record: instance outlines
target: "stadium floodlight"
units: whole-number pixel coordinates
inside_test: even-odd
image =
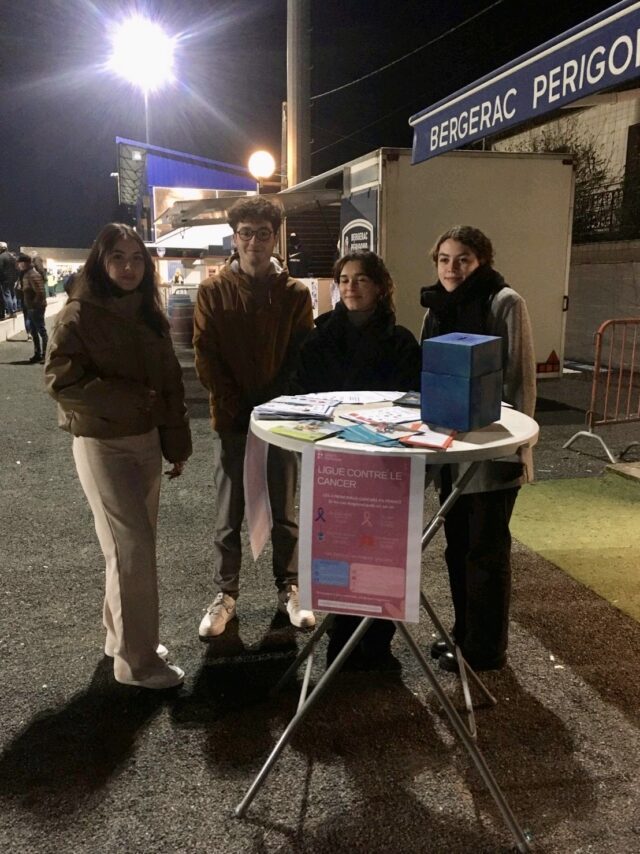
[[[144,95],[145,111],[146,142],[149,143],[148,95],[174,80],[174,56],[175,40],[164,32],[160,25],[149,19],[139,16],[134,16],[118,24],[111,34],[112,52],[108,65],[109,69],[142,91]]]
[[[113,50],[109,63],[110,69],[146,93],[155,91],[174,79],[174,39],[165,33],[159,24],[141,16],[135,16],[120,23],[113,32],[112,37]]]

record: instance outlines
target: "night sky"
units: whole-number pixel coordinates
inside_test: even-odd
[[[11,245],[88,246],[102,225],[116,214],[116,183],[108,174],[116,169],[115,136],[144,140],[143,95],[104,70],[110,51],[108,27],[134,10],[146,11],[180,38],[177,57],[177,83],[150,98],[151,144],[244,165],[255,147],[267,147],[279,158],[281,102],[286,98],[286,0],[150,0],[146,3],[121,0],[30,0],[29,4],[5,3],[0,18],[0,138],[2,142],[2,171],[0,183],[0,238]],[[312,171],[316,174],[381,146],[411,146],[409,116],[614,3],[573,0],[312,0]],[[454,27],[454,32],[383,72],[327,97],[314,97],[368,73],[424,45]]]

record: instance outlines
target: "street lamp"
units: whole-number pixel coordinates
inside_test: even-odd
[[[120,23],[113,31],[111,37],[113,50],[108,65],[109,69],[143,92],[145,113],[145,142],[149,144],[149,118],[148,101],[149,93],[156,91],[174,79],[174,54],[175,40],[164,32],[159,24],[141,16],[135,16]]]
[[[260,150],[253,153],[250,157],[248,163],[248,169],[257,182],[257,190],[259,194],[263,182],[272,176],[276,167],[275,161],[272,155],[268,151]]]

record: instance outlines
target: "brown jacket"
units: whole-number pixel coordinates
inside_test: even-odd
[[[58,401],[59,426],[76,436],[114,438],[142,434],[158,426],[164,458],[173,463],[186,460],[191,454],[191,439],[185,405],[181,370],[168,333],[160,336],[139,319],[140,293],[135,293],[122,297],[101,299],[92,295],[82,280],[59,315],[50,340],[45,369],[46,390]]]
[[[43,277],[34,267],[29,267],[22,275],[19,286],[22,291],[22,298],[24,306],[27,310],[31,309],[42,308],[46,307],[46,296],[45,285]]]
[[[194,318],[194,341],[196,370],[201,381],[210,393],[210,409],[213,428],[218,431],[247,431],[251,409],[255,406],[282,393],[294,367],[300,345],[313,326],[312,306],[309,290],[301,283],[289,277],[287,270],[274,258],[270,273],[264,281],[256,282],[240,270],[236,256],[232,257],[217,275],[206,280],[199,287]]]

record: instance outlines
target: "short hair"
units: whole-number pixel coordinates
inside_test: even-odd
[[[26,253],[20,252],[17,256],[16,261],[19,263],[27,263],[31,265],[33,262],[32,257]]]
[[[6,242],[2,241],[0,241],[0,252],[3,252],[7,250],[8,249],[8,245]]]
[[[382,259],[374,252],[367,250],[359,250],[350,252],[344,255],[335,262],[333,273],[334,281],[338,282],[343,268],[349,262],[357,262],[361,264],[363,272],[380,288],[379,302],[390,311],[395,312],[393,296],[395,286],[391,276]]]
[[[238,199],[228,211],[228,222],[235,233],[239,222],[249,222],[268,221],[276,234],[279,230],[282,219],[282,210],[280,206],[270,201],[265,196],[255,196]]]
[[[459,242],[463,244],[473,251],[481,265],[487,265],[492,266],[494,259],[494,250],[491,240],[480,230],[474,227],[465,225],[463,226],[458,225],[452,227],[439,236],[431,251],[431,256],[436,265],[440,247],[445,241],[451,239]]]
[[[168,331],[168,324],[161,305],[158,287],[158,279],[152,258],[142,239],[131,226],[121,223],[107,223],[100,232],[94,242],[82,270],[78,272],[78,277],[85,281],[90,291],[97,297],[106,298],[113,293],[113,283],[107,273],[106,264],[106,257],[120,239],[132,239],[138,246],[144,258],[144,271],[140,288],[142,295],[141,315],[145,323],[161,336]]]

